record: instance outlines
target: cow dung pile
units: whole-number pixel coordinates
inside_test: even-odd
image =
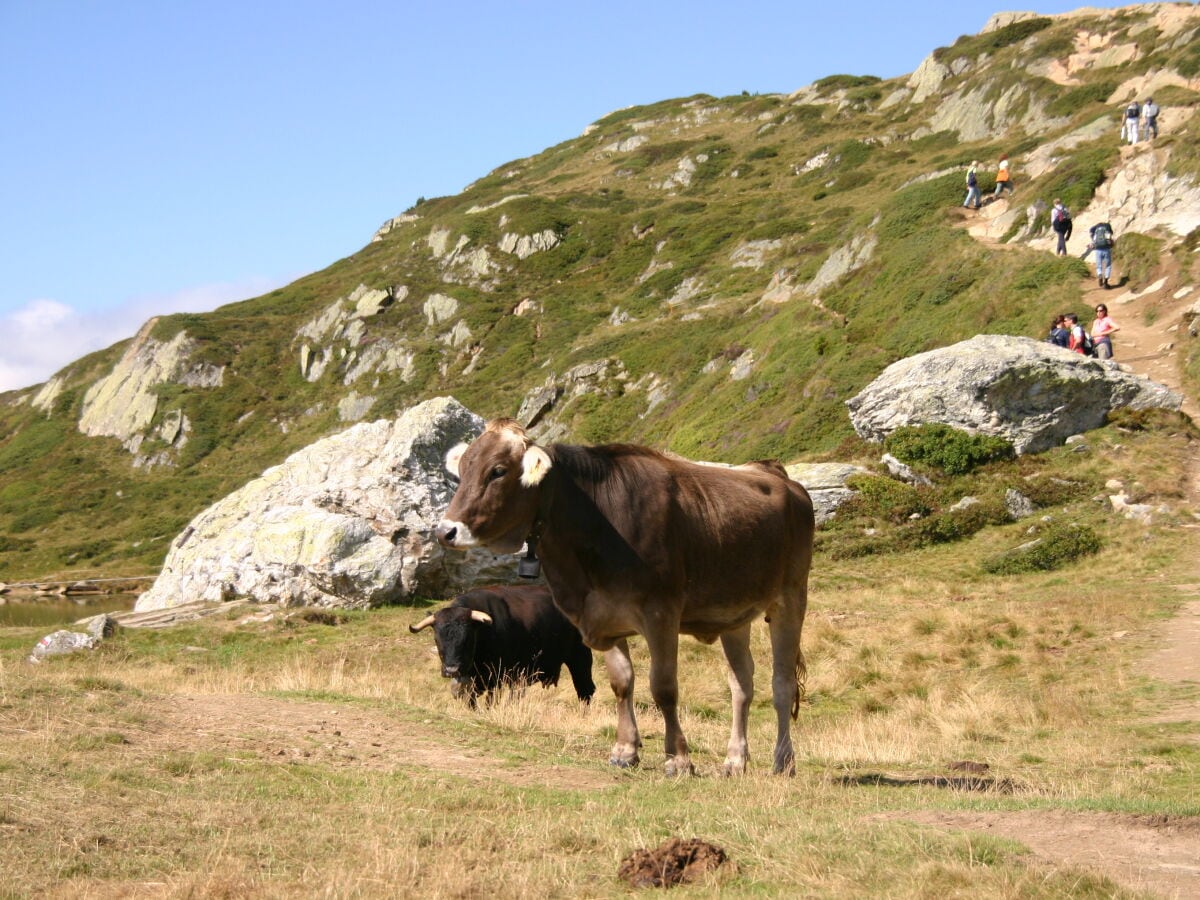
[[[670,887],[683,883],[692,883],[702,880],[706,873],[716,870],[728,861],[725,850],[701,839],[671,838],[653,850],[636,850],[622,861],[618,870],[618,876],[634,887]]]

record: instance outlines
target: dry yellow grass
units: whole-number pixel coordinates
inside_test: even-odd
[[[639,718],[645,738],[642,770],[622,773],[606,765],[616,719],[599,657],[595,703],[579,704],[565,672],[558,688],[508,691],[474,711],[451,697],[426,635],[406,632],[417,611],[397,609],[352,615],[341,627],[246,615],[153,634],[126,632],[89,654],[31,666],[22,660],[39,634],[16,631],[0,636],[0,868],[7,874],[0,896],[602,897],[626,894],[615,873],[623,856],[672,836],[705,838],[723,847],[737,865],[688,895],[1118,897],[1123,889],[1101,874],[1041,860],[1010,839],[905,823],[906,810],[1048,810],[1170,817],[1200,816],[1198,725],[1153,724],[1154,714],[1187,690],[1150,680],[1136,667],[1153,625],[1178,604],[1175,582],[1196,583],[1197,531],[1178,518],[1147,529],[1085,505],[1055,515],[1085,515],[1105,534],[1104,579],[1088,578],[1085,566],[1010,579],[984,576],[977,559],[1023,538],[1020,526],[987,530],[968,542],[890,557],[818,562],[804,644],[810,677],[795,733],[799,772],[793,780],[767,775],[775,725],[765,679],[769,655],[764,627],[753,635],[759,688],[751,714],[751,775],[733,780],[718,778],[729,730],[728,694],[720,648],[685,640],[681,648],[683,721],[701,777],[670,781],[661,774],[662,724],[648,697],[644,646],[634,642]],[[936,786],[956,761],[980,762],[1002,790],[969,791]]]

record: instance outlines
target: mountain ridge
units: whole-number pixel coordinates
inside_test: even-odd
[[[360,251],[279,290],[206,313],[157,317],[131,339],[72,363],[41,386],[0,395],[0,577],[160,562],[167,543],[192,514],[302,446],[367,417],[391,416],[419,400],[451,392],[470,408],[490,414],[522,414],[541,439],[638,440],[688,455],[727,461],[763,456],[823,458],[854,441],[842,402],[895,360],[983,332],[1041,335],[1048,314],[1078,303],[1086,270],[1078,260],[1049,257],[1040,202],[1060,195],[1084,214],[1132,163],[1153,157],[1156,166],[1138,182],[1167,180],[1189,207],[1200,168],[1194,112],[1200,97],[1200,18],[1189,4],[1160,4],[1059,14],[998,13],[981,32],[935,51],[908,77],[830,76],[789,94],[687,97],[613,111],[567,142],[497,167],[455,196],[425,200],[383,224]],[[992,161],[1003,151],[1015,160],[1022,205],[995,236],[1017,252],[984,248],[956,227],[963,167],[972,157]],[[1195,227],[1155,220],[1139,235],[1140,217],[1129,214],[1121,223],[1123,272],[1131,287],[1145,287],[1168,254],[1188,281],[1194,278]],[[1148,88],[1162,94],[1163,130],[1148,152],[1119,146],[1115,105]],[[1137,203],[1156,208],[1162,192]]]

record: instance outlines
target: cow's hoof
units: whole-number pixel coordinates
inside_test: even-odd
[[[728,777],[733,776],[740,776],[745,775],[747,768],[746,760],[741,760],[727,759],[724,764],[723,770],[723,774]]]
[[[665,772],[668,777],[673,777],[692,776],[696,773],[694,767],[687,757],[668,759],[665,768]]]
[[[638,757],[628,758],[619,757],[614,755],[608,760],[612,766],[624,769],[632,769],[639,767],[639,761]]]

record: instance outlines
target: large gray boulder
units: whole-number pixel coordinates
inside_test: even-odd
[[[897,361],[847,403],[855,431],[866,440],[879,441],[901,426],[940,423],[975,433],[998,435],[1011,441],[1017,453],[1039,452],[1060,444],[1068,437],[1103,425],[1106,413],[1118,407],[1180,409],[1183,397],[1160,384],[1120,371],[1115,363],[1089,358],[1031,338],[981,334],[969,340]]]
[[[223,601],[241,597],[288,606],[299,605],[365,608],[416,596],[441,597],[482,581],[514,581],[515,560],[484,553],[445,553],[430,534],[454,492],[442,466],[447,449],[480,433],[485,422],[452,399],[438,398],[409,409],[396,419],[364,423],[308,446],[198,515],[174,541],[159,577],[134,605],[139,612],[199,601]]]

